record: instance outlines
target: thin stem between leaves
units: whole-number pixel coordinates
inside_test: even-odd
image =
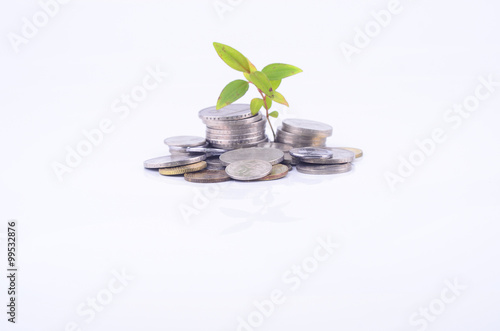
[[[270,121],[269,114],[269,110],[267,106],[266,97],[260,89],[258,89],[258,90],[261,95],[263,99],[264,107],[266,110],[266,118],[268,122],[272,132],[273,136],[273,141],[276,139],[275,132]]]

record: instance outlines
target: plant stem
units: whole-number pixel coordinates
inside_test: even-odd
[[[266,95],[264,95],[262,91],[259,88],[258,90],[262,97],[263,98],[264,106],[266,110],[266,117],[272,132],[273,136],[273,142],[276,138],[276,136],[274,130],[270,121],[269,114],[269,110],[267,106],[266,99]]]

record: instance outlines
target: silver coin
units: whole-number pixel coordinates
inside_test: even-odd
[[[178,155],[171,155],[154,158],[144,161],[144,167],[150,169],[156,169],[172,167],[191,164],[196,163],[202,161],[206,159],[206,154],[196,153],[188,153],[190,154]]]
[[[275,148],[279,149],[285,153],[290,151],[293,147],[293,146],[287,144],[275,142],[264,142],[266,143],[261,143],[257,145],[257,147],[270,148]]]
[[[249,124],[261,121],[262,119],[262,115],[260,112],[256,115],[251,117],[238,120],[225,121],[217,120],[201,120],[208,128],[221,129],[236,129],[238,130],[247,128]],[[261,125],[263,124],[258,124]]]
[[[199,111],[199,117],[204,120],[215,121],[231,121],[235,120],[248,118],[253,116],[251,112],[249,104],[231,104],[217,110],[215,106],[206,108]]]
[[[240,140],[256,138],[258,140],[263,138],[265,134],[266,133],[262,130],[261,130],[257,132],[248,133],[244,134],[219,134],[209,133],[207,132],[206,136],[207,140]]]
[[[326,143],[326,137],[306,136],[288,132],[283,130],[281,126],[277,128],[277,138],[282,138],[296,142],[302,143],[313,142],[321,142],[325,141]]]
[[[259,179],[264,177],[271,173],[272,169],[272,165],[268,162],[263,160],[257,159],[252,159],[248,160],[244,160],[233,162],[227,166],[225,170],[227,174],[233,179],[246,181]]]
[[[239,149],[244,148],[255,147],[260,143],[269,141],[268,137],[266,135],[263,139],[254,143],[240,144],[239,143],[233,144],[228,144],[223,145],[217,144],[211,144],[212,147],[230,150]]]
[[[225,165],[220,161],[219,156],[214,156],[210,157],[206,157],[208,158],[205,160],[207,164],[207,169],[210,170],[221,170],[225,169]]]
[[[175,136],[173,137],[165,138],[164,143],[170,147],[187,147],[204,145],[206,143],[205,138],[196,136]]]
[[[169,151],[170,150],[171,154],[176,154],[195,153],[205,153],[215,155],[219,155],[224,153],[228,151],[227,150],[209,147],[209,146],[210,145],[206,144],[202,146],[192,147],[170,147]]]
[[[222,128],[212,128],[207,126],[206,133],[223,134],[242,134],[259,132],[265,130],[266,125],[265,121],[261,119],[255,122],[250,123],[242,125],[236,125],[228,127]]]
[[[332,157],[324,159],[318,158],[300,158],[301,162],[319,164],[337,164],[348,163],[352,162],[355,158],[355,154],[354,152],[339,148],[328,148],[327,150],[332,151]]]
[[[253,148],[245,148],[233,150],[225,153],[220,156],[220,159],[223,164],[228,165],[234,162],[244,160],[263,160],[268,162],[273,165],[281,162],[284,158],[284,154],[281,150],[273,148],[251,147]]]
[[[292,145],[294,148],[303,147],[323,147],[326,145],[326,141],[305,142],[298,142],[287,139],[277,136],[276,138],[276,142]]]
[[[348,172],[352,169],[352,165],[350,163],[340,164],[320,165],[316,165],[303,163],[299,163],[296,167],[299,172],[307,174],[317,175],[338,174]]]
[[[327,124],[315,121],[302,119],[285,119],[282,123],[283,130],[288,132],[293,133],[300,135],[313,136],[317,136],[328,137],[332,135],[332,127]]]
[[[216,144],[217,145],[223,145],[244,144],[260,142],[263,139],[265,138],[265,134],[260,134],[260,135],[249,138],[241,139],[207,139],[212,145]]]
[[[333,152],[327,149],[325,149],[314,147],[304,147],[300,148],[295,148],[289,151],[290,155],[299,159],[299,160],[308,159],[327,159],[332,157],[333,156]]]

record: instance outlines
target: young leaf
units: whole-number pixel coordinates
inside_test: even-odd
[[[267,98],[266,96],[266,103],[267,109],[270,109],[272,104],[272,100],[271,98]]]
[[[275,91],[276,91],[276,89],[280,86],[281,82],[281,79],[277,80],[272,80],[270,81],[272,86]]]
[[[257,71],[256,67],[249,61],[250,72],[254,72]]]
[[[274,101],[281,104],[286,105],[288,107],[290,106],[282,94],[276,91],[274,92],[275,96],[273,100]]]
[[[248,59],[243,55],[232,47],[222,44],[214,42],[213,45],[218,54],[225,63],[232,68],[238,71],[250,73],[251,72],[250,67],[250,63]]]
[[[299,73],[303,71],[299,68],[292,65],[285,64],[279,63],[273,63],[263,68],[262,72],[264,72],[270,80],[279,80]]]
[[[251,100],[250,106],[252,115],[256,115],[259,111],[263,105],[263,100],[259,98],[255,98]]]
[[[279,113],[276,111],[272,111],[274,112],[269,113],[269,116],[276,118],[278,117]]]
[[[216,109],[219,109],[232,103],[242,97],[247,91],[249,87],[249,82],[242,80],[235,80],[226,85],[222,91],[219,97],[217,102]]]
[[[268,78],[265,74],[260,71],[255,71],[249,75],[250,81],[258,88],[267,96],[270,98],[274,98],[274,90]]]

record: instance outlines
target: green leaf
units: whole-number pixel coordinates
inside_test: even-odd
[[[271,98],[267,98],[266,96],[265,100],[266,98],[266,104],[268,111],[271,107],[272,103],[272,99]]]
[[[272,111],[274,112],[269,113],[269,116],[276,118],[278,117],[279,113],[276,111]]]
[[[285,64],[279,63],[273,63],[263,68],[262,72],[264,72],[270,80],[279,80],[299,73],[303,71],[299,68],[292,65]]]
[[[249,64],[250,72],[254,72],[258,70],[256,68],[249,60]]]
[[[271,98],[271,99],[274,98],[274,90],[268,78],[263,72],[259,71],[255,71],[249,75],[250,81],[258,88],[267,96]]]
[[[286,105],[288,107],[290,106],[282,94],[276,91],[274,92],[275,96],[273,100],[274,101],[281,104]]]
[[[259,111],[263,105],[263,100],[259,98],[255,98],[251,100],[250,106],[252,115],[256,115]]]
[[[275,91],[276,91],[276,89],[280,86],[281,82],[281,79],[277,80],[272,80],[270,81],[272,86]]]
[[[213,45],[218,54],[225,63],[232,68],[238,71],[250,73],[251,72],[250,67],[250,63],[248,59],[243,55],[232,47],[222,44],[214,42]]]
[[[226,85],[222,91],[219,97],[217,102],[216,109],[219,109],[232,103],[242,97],[247,91],[249,87],[249,82],[242,80],[235,80]]]

